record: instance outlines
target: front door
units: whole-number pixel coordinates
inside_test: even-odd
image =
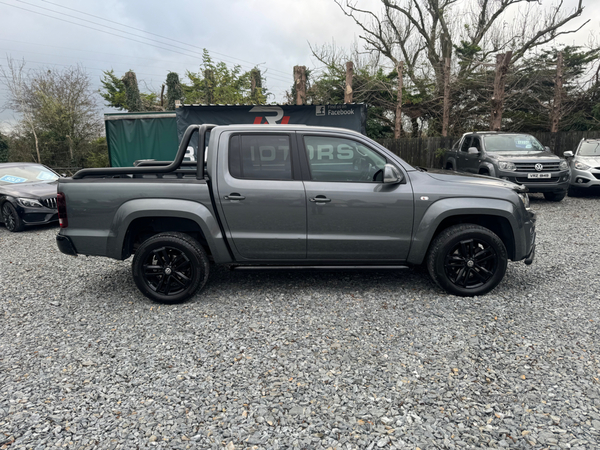
[[[304,176],[307,199],[308,244],[307,253],[309,259],[333,260],[403,261],[407,257],[411,240],[413,216],[413,194],[410,182],[403,184],[386,184],[382,182],[383,168],[388,161],[383,154],[356,140],[332,136],[303,134],[300,141],[303,148],[299,150],[308,162],[308,174]]]
[[[273,135],[275,134],[243,133],[221,137],[226,142],[220,142],[219,167],[217,188],[219,201],[224,219],[224,225],[238,258],[250,260],[293,260],[306,258],[306,199],[304,187],[299,174],[294,174],[294,164],[295,142],[289,134]]]

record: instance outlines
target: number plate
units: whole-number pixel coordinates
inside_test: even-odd
[[[551,178],[551,173],[528,173],[528,178],[531,179],[550,178]]]

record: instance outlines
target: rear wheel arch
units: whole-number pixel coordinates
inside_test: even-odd
[[[204,233],[198,223],[188,218],[156,216],[149,216],[147,217],[139,217],[133,220],[129,225],[124,238],[122,249],[122,258],[125,259],[136,251],[141,244],[150,238],[158,234],[168,232],[184,234],[189,236],[198,242],[209,256],[211,253],[210,247]]]

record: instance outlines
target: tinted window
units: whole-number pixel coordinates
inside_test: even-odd
[[[461,148],[461,151],[466,152],[467,152],[469,147],[471,146],[470,144],[472,140],[472,138],[471,136],[467,136],[463,141]]]
[[[305,136],[304,141],[311,173],[311,179],[317,181],[346,181],[359,182],[382,181],[382,170],[386,163],[386,159],[376,152],[357,142],[348,139],[316,136]]]
[[[237,178],[250,179],[292,180],[290,144],[289,136],[257,135],[234,135],[230,140],[229,155],[229,167],[231,175]]]

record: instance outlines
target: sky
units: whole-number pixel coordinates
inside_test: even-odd
[[[159,91],[169,71],[178,72],[182,78],[186,71],[199,72],[203,48],[207,48],[214,60],[224,61],[231,67],[238,63],[246,71],[258,65],[266,79],[266,87],[272,94],[268,102],[283,102],[293,83],[293,65],[304,65],[316,71],[322,66],[311,54],[310,47],[334,43],[339,48],[349,49],[355,41],[360,44],[360,30],[332,0],[150,0],[0,0],[0,64],[6,64],[6,56],[25,61],[28,69],[63,68],[80,64],[88,72],[94,89],[98,90],[103,71],[111,69],[120,77],[130,69],[136,73],[142,91]],[[600,0],[584,0],[584,16],[573,22],[574,27],[588,18],[593,19],[584,29],[563,39],[566,44],[585,44],[591,32],[600,30]],[[6,101],[6,88],[0,84],[0,126],[5,132],[15,120],[14,112],[1,108]],[[360,7],[378,12],[382,0],[357,0]],[[565,0],[568,6],[574,7],[577,0]],[[545,5],[553,1],[539,0]],[[105,103],[99,98],[100,106]]]

